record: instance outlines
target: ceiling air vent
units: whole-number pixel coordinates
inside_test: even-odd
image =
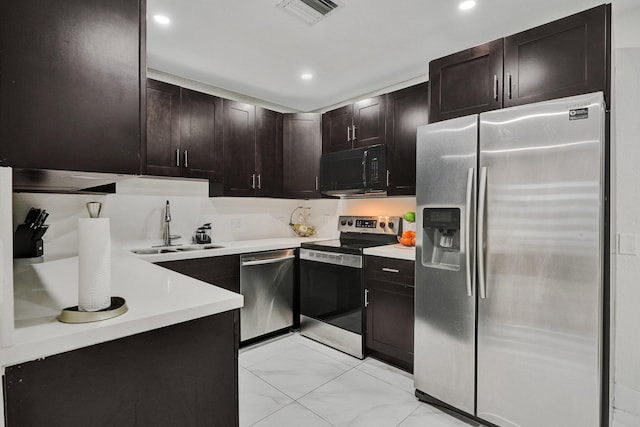
[[[329,0],[284,0],[276,6],[282,9],[289,12],[302,20],[309,25],[313,25],[321,20],[341,5]]]

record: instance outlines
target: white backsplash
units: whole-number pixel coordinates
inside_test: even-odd
[[[101,217],[110,218],[112,243],[113,248],[125,248],[144,247],[162,244],[165,202],[169,200],[171,207],[171,233],[183,236],[176,243],[190,244],[196,228],[205,223],[211,223],[213,242],[290,237],[297,237],[288,225],[291,213],[298,206],[310,207],[310,224],[316,227],[317,236],[325,238],[337,238],[337,216],[342,215],[393,215],[401,216],[407,211],[415,211],[415,197],[374,198],[370,199],[323,199],[305,200],[244,197],[208,197],[202,182],[164,179],[138,178],[118,185],[116,194],[94,196],[90,195],[24,193],[13,193],[13,220],[14,228],[23,221],[30,207],[45,209],[50,213],[47,223],[51,226],[44,238],[45,253],[49,256],[64,256],[77,254],[77,219],[89,217],[84,203],[91,201],[103,202]]]

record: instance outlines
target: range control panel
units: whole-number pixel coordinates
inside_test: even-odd
[[[398,234],[401,218],[394,216],[339,216],[338,229],[341,232],[354,232],[380,234]]]

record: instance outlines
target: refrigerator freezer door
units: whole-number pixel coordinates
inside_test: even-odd
[[[476,314],[474,240],[475,203],[478,125],[478,116],[474,115],[418,127],[417,145],[417,228],[415,307],[415,333],[414,372],[415,386],[419,391],[468,413],[474,413],[475,385],[475,330]],[[438,227],[459,230],[448,235],[439,235]],[[434,246],[440,246],[438,254],[433,251]]]
[[[486,298],[478,298],[477,416],[500,426],[546,427],[550,426],[579,427],[598,426],[600,421],[603,230],[604,111],[602,94],[598,93],[480,114],[480,167],[486,167],[486,206],[484,223],[477,226],[485,231]]]

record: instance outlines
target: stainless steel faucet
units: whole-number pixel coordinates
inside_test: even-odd
[[[171,221],[170,204],[168,200],[166,202],[164,219],[164,223],[163,244],[166,246],[172,246],[172,239],[176,239],[182,237],[179,235],[172,235],[170,231],[170,223]]]

